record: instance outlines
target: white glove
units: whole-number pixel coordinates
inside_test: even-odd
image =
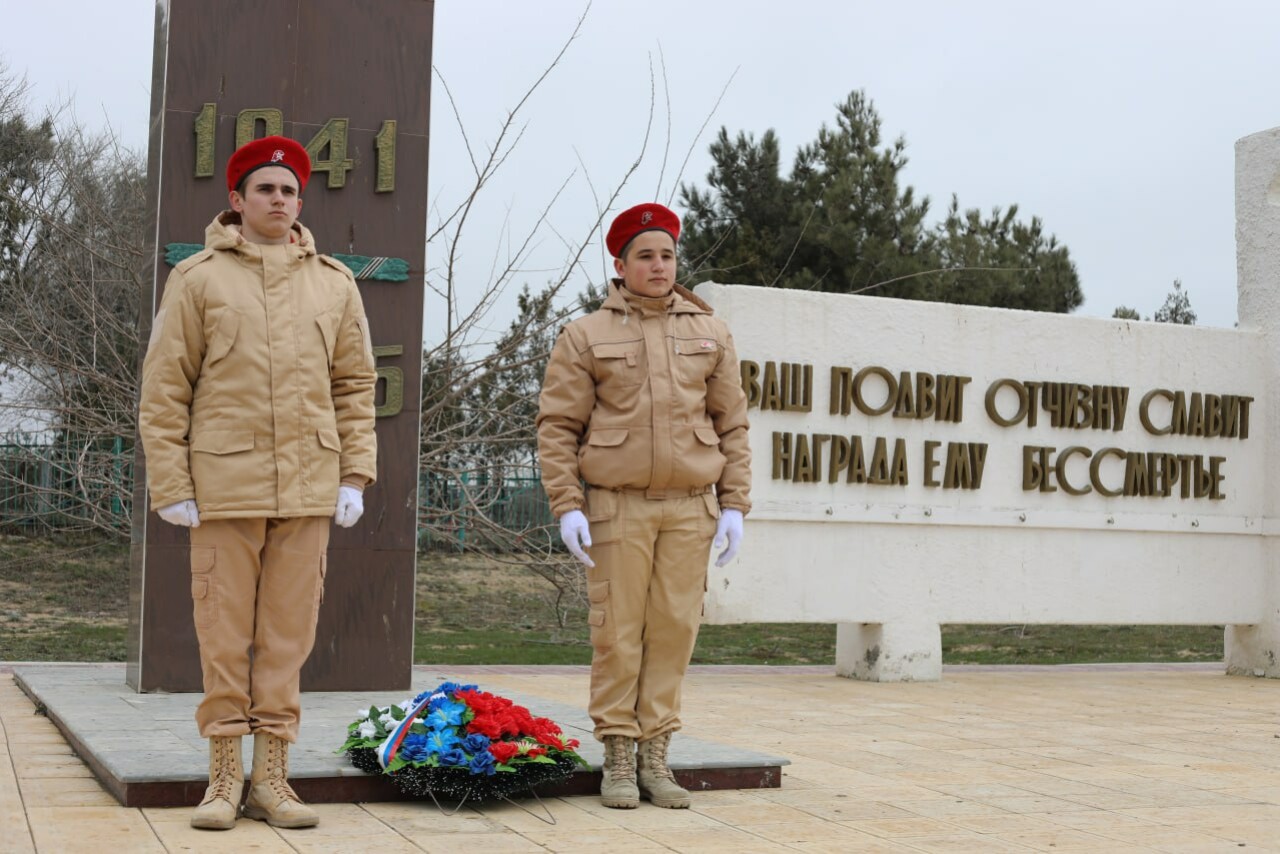
[[[195,500],[185,500],[156,510],[157,514],[165,521],[172,525],[186,527],[199,527],[200,520],[197,506]]]
[[[744,521],[742,511],[734,509],[723,509],[718,521],[713,546],[719,548],[725,546],[727,539],[727,547],[720,554],[716,561],[716,567],[723,567],[737,556],[743,536],[743,527]]]
[[[363,513],[363,500],[361,490],[342,484],[339,488],[334,518],[334,522],[341,527],[350,528],[359,520]]]
[[[583,512],[579,510],[572,510],[563,514],[559,519],[561,538],[570,553],[586,566],[594,568],[595,564],[582,548],[592,546],[588,520]]]

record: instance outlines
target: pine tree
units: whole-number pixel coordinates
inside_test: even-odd
[[[988,220],[976,210],[963,211],[954,196],[945,218],[931,228],[925,225],[930,201],[899,181],[907,161],[904,138],[883,144],[880,118],[868,96],[857,90],[838,106],[835,127],[822,126],[815,141],[799,148],[789,177],[781,177],[778,139],[771,129],[759,140],[742,131],[732,140],[724,127],[709,149],[714,161],[705,190],[683,184],[680,197],[687,212],[681,244],[682,278],[690,284],[705,280],[1064,312],[1074,310],[1082,301],[1078,277],[1067,248],[1045,233],[1041,220],[1018,221],[1016,206],[995,210]]]
[[[1155,312],[1154,321],[1161,322],[1188,325],[1194,325],[1197,319],[1197,315],[1191,307],[1188,293],[1183,290],[1181,281],[1175,279],[1172,291],[1168,294],[1162,307]]]

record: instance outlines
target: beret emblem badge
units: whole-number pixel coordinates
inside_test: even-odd
[[[652,220],[653,216],[651,212],[646,211],[641,215],[640,222],[641,225],[646,225]]]
[[[271,157],[271,162],[278,162],[283,160],[285,155],[283,150],[277,148],[273,153]]]

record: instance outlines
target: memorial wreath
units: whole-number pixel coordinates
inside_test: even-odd
[[[387,775],[402,791],[415,796],[464,801],[502,799],[543,784],[567,778],[578,766],[591,767],[576,751],[578,739],[566,739],[559,725],[547,718],[533,716],[528,709],[506,698],[481,690],[476,686],[448,682],[397,705],[359,710],[357,719],[349,725],[347,739],[337,752],[345,752],[354,766],[369,773]]]

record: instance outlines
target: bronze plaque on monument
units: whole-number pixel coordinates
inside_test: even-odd
[[[302,690],[404,690],[410,686],[412,664],[421,345],[425,253],[433,0],[160,0],[157,11],[148,169],[151,207],[155,217],[154,291],[143,307],[144,342],[171,266],[201,247],[206,225],[228,205],[224,167],[237,144],[272,133],[294,138],[307,147],[314,165],[300,220],[313,232],[319,251],[335,256],[353,270],[368,314],[378,366],[378,482],[365,492],[365,514],[353,529],[334,528],[315,648],[302,673]],[[137,691],[202,691],[202,682],[192,611],[187,529],[164,524],[148,505],[141,446],[138,442],[134,489],[127,680]]]

